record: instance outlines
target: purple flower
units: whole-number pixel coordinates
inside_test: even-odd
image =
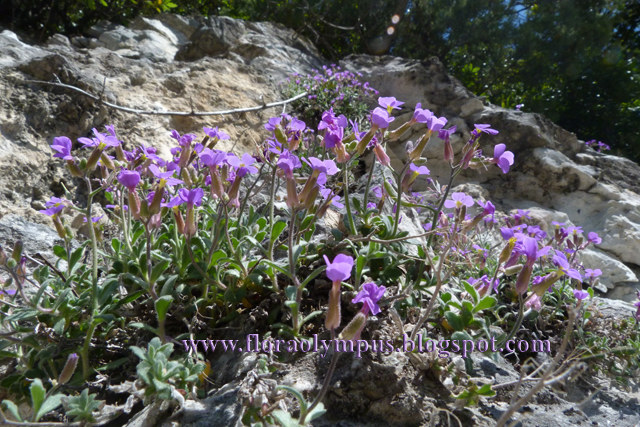
[[[497,292],[499,283],[499,279],[496,278],[493,282],[493,285],[491,285],[490,280],[487,275],[484,275],[478,279],[471,277],[468,278],[467,281],[470,285],[474,286],[482,295],[486,295],[491,289],[495,292]]]
[[[277,165],[279,167],[284,171],[285,175],[288,179],[293,179],[293,170],[302,166],[300,161],[297,156],[288,151],[285,151],[278,160]]]
[[[226,133],[224,131],[220,131],[218,127],[212,128],[207,127],[203,127],[203,131],[211,138],[215,139],[216,138],[220,140],[226,140],[230,139],[230,136]]]
[[[440,129],[438,135],[438,137],[444,141],[449,141],[451,136],[451,135],[455,133],[457,129],[457,125],[454,125],[447,129]]]
[[[329,204],[330,204],[338,208],[344,208],[344,204],[343,204],[339,201],[341,197],[335,194],[331,189],[327,188],[321,188],[320,193],[323,198],[323,200],[329,200]],[[320,177],[326,176],[324,175],[320,175]],[[317,181],[320,182],[320,179]]]
[[[417,103],[415,109],[414,113],[413,118],[414,121],[420,123],[426,123],[433,114],[430,110],[421,108],[421,103]]]
[[[588,241],[593,244],[599,244],[603,241],[602,240],[596,232],[589,232],[588,235]]]
[[[521,103],[519,105],[518,103],[515,107],[516,110],[518,111],[522,110],[520,109],[525,105]]]
[[[52,196],[49,201],[44,204],[47,209],[43,210],[39,210],[39,212],[45,214],[49,216],[54,216],[58,214],[67,206],[71,204],[68,200],[55,197]]]
[[[170,186],[181,184],[184,182],[179,179],[173,177],[175,170],[165,171],[167,172],[161,172],[159,168],[155,164],[151,164],[148,169],[152,172],[153,175],[161,180],[162,185],[166,184]]]
[[[52,149],[57,152],[54,156],[56,158],[61,158],[65,160],[73,160],[73,156],[71,155],[72,141],[68,137],[64,136],[55,137],[51,146]]]
[[[573,292],[576,299],[580,301],[586,299],[589,295],[590,294],[586,291],[582,290],[574,289]]]
[[[352,269],[354,264],[354,259],[350,256],[343,254],[338,254],[331,263],[326,255],[323,256],[325,261],[327,265],[326,274],[328,278],[334,282],[339,282],[344,281],[350,278]]]
[[[199,206],[202,204],[202,200],[204,193],[203,188],[196,188],[190,190],[183,188],[179,190],[179,197],[186,203],[188,207],[192,207],[195,205]]]
[[[578,271],[574,269],[570,268],[570,265],[566,257],[563,253],[559,251],[555,251],[555,255],[553,257],[553,262],[558,268],[562,272],[572,278],[578,280],[582,280],[582,277]]]
[[[386,286],[379,286],[372,282],[367,282],[362,285],[362,288],[351,302],[355,304],[360,302],[364,303],[362,310],[366,316],[370,311],[374,316],[380,312],[380,308],[377,303],[383,296],[386,290]]]
[[[495,207],[492,203],[491,201],[486,201],[488,202],[484,203],[482,201],[478,201],[476,202],[482,209],[483,207],[483,211],[482,215],[485,216],[490,215],[494,215],[495,211]]]
[[[471,135],[477,139],[481,133],[486,133],[491,135],[495,135],[499,133],[496,129],[492,129],[490,124],[474,124],[474,129],[471,133]]]
[[[329,159],[323,161],[315,157],[309,157],[309,159],[303,159],[303,161],[309,165],[312,169],[331,176],[332,175],[336,174],[339,170],[333,160]]]
[[[602,275],[602,271],[599,269],[585,269],[585,278],[594,279]]]
[[[227,153],[217,150],[212,150],[208,148],[204,148],[199,154],[200,159],[204,165],[211,167],[215,167],[219,165],[224,162],[227,157]]]
[[[337,128],[332,128],[327,131],[324,137],[323,141],[325,148],[329,149],[337,146],[342,143],[342,140],[344,136],[344,128],[340,127],[335,127]]]
[[[532,266],[535,262],[539,256],[538,251],[538,241],[534,238],[525,235],[521,235],[515,248],[517,253],[521,254],[526,256],[527,260],[527,265]]]
[[[86,138],[84,137],[78,138],[78,142],[82,143],[86,147],[98,147],[99,149],[103,149],[106,147],[114,147],[120,145],[120,141],[116,137],[112,135],[108,135],[98,132],[97,129],[93,128],[93,131],[95,138]]]
[[[239,177],[243,177],[249,173],[253,174],[258,172],[258,170],[255,166],[251,166],[255,163],[255,159],[248,153],[244,153],[241,159],[233,155],[229,155],[226,160],[229,165],[236,169],[236,173]]]
[[[322,119],[318,126],[318,130],[321,130],[329,128],[345,128],[348,126],[348,122],[347,118],[343,115],[336,117],[332,109],[332,108],[322,114]]]
[[[409,167],[410,171],[415,175],[429,175],[430,173],[429,169],[425,166],[417,166],[413,163],[411,163]]]
[[[397,101],[395,97],[379,97],[378,100],[378,104],[382,107],[386,109],[389,114],[394,109],[400,109],[400,106],[404,104],[404,102]]]
[[[509,170],[510,166],[514,164],[514,155],[511,151],[506,151],[506,144],[497,144],[494,148],[494,152],[493,161],[502,171],[505,175]]]
[[[371,114],[371,120],[374,126],[383,129],[387,128],[395,119],[395,118],[389,116],[388,111],[378,107],[373,110]]]
[[[446,200],[444,204],[445,208],[461,208],[463,205],[467,207],[471,207],[474,203],[473,198],[469,196],[462,192],[454,192],[451,196],[451,200]]]
[[[100,215],[102,216],[92,217],[91,219],[92,223],[96,223],[100,221],[100,219],[102,219],[104,215]],[[87,222],[87,218],[85,215],[83,218],[83,223],[85,223]]]
[[[429,130],[433,132],[438,132],[446,125],[447,121],[448,120],[444,117],[438,117],[434,115],[432,115],[427,119],[427,123],[426,123]]]
[[[172,130],[170,135],[174,139],[176,139],[181,147],[189,146],[194,139],[196,138],[196,134],[185,134],[181,136],[176,130]]]
[[[122,170],[117,178],[119,183],[125,187],[130,191],[134,191],[135,188],[138,184],[140,180],[140,174],[136,171]]]
[[[281,123],[282,119],[282,117],[274,117],[269,119],[267,124],[264,125],[265,129],[271,132],[275,131],[276,127]]]

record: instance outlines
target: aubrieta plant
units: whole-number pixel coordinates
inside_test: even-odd
[[[285,81],[283,89],[285,95],[292,96],[301,92],[307,92],[307,95],[293,104],[294,111],[311,126],[316,126],[321,119],[323,113],[331,108],[336,115],[344,115],[357,122],[366,118],[375,96],[379,95],[378,91],[371,87],[369,83],[361,81],[362,75],[343,69],[339,66],[333,64],[329,66],[323,66],[322,70],[315,70],[307,75],[294,74]]]
[[[181,400],[202,391],[203,355],[172,352],[173,345],[189,339],[204,339],[264,303],[270,309],[268,332],[299,342],[308,339],[306,326],[323,328],[327,337],[355,341],[368,334],[368,319],[393,306],[406,320],[413,307],[423,308],[409,338],[415,343],[428,332],[461,339],[489,337],[492,325],[505,331],[497,340],[502,343],[517,334],[523,322],[538,315],[557,316],[567,304],[581,308],[601,272],[581,265],[578,252],[601,241],[598,235],[567,224],[555,224],[551,234],[529,223],[526,210],[498,220],[493,203],[453,190],[455,178],[464,170],[494,168],[505,175],[515,163],[505,144],[487,144],[483,141],[499,133],[488,124],[474,124],[461,151],[455,154],[450,140],[457,128],[418,103],[409,121],[398,126],[394,114],[405,104],[393,97],[379,97],[377,106],[359,119],[360,107],[350,111],[354,116],[339,113],[340,99],[332,98],[355,79],[333,67],[312,78],[328,99],[313,129],[304,120],[285,114],[271,118],[264,127],[268,135],[254,153],[236,153],[218,149],[218,144],[231,137],[216,127],[204,127],[201,134],[170,132],[175,144],[169,159],[161,158],[153,147],[125,145],[113,126],[78,139],[79,148],[66,136],[55,137],[50,148],[87,192],[86,200],[74,200],[70,193],[51,198],[42,213],[50,217],[64,245],[53,248],[59,260],[34,267],[19,243],[8,253],[0,249],[0,264],[8,278],[1,287],[0,316],[5,331],[0,338],[0,357],[13,360],[13,369],[0,383],[19,403],[31,399],[33,414],[20,414],[14,401],[5,400],[2,407],[16,419],[40,420],[45,411],[57,408],[67,392],[67,417],[88,421],[101,403],[83,386],[101,371],[123,381],[137,373],[146,400]],[[293,390],[300,407],[295,417],[278,408],[277,402],[264,402],[252,420],[303,425],[324,412],[322,402],[338,359],[335,352],[326,379],[310,404]],[[433,138],[442,139],[443,157],[451,172],[444,186],[431,177],[423,151]],[[391,168],[386,146],[412,128],[420,132],[421,138],[407,144],[407,160],[399,170]],[[93,209],[97,197],[107,199],[108,218],[118,229],[108,237]],[[68,223],[68,211],[84,216],[88,239],[83,242]],[[424,233],[409,235],[402,224],[413,216],[423,224]],[[362,305],[355,316],[343,314],[346,301]],[[368,168],[361,180],[357,174],[362,164]],[[312,85],[297,75],[295,84]],[[482,396],[492,395],[484,386]]]

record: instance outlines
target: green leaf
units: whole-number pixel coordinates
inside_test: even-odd
[[[12,322],[24,320],[34,319],[39,313],[37,310],[29,308],[22,308],[20,309],[16,309],[14,313],[5,318],[5,322]]]
[[[299,425],[298,421],[293,418],[289,413],[283,410],[279,409],[272,412],[272,415],[279,424],[284,427],[298,427]]]
[[[111,245],[113,249],[116,254],[119,253],[121,247],[121,243],[117,238],[113,238],[111,241]]]
[[[146,294],[146,290],[139,290],[135,292],[128,295],[124,298],[116,303],[116,308],[134,301],[144,294]]]
[[[99,289],[98,302],[101,307],[103,305],[113,298],[113,296],[116,292],[119,285],[119,280],[115,277],[108,277],[100,287]]]
[[[326,265],[321,266],[323,267],[317,268],[308,276],[305,279],[301,284],[300,287],[304,290],[308,284],[309,283],[321,274],[326,270]]]
[[[294,388],[286,385],[279,385],[275,388],[285,390],[294,395],[298,401],[300,406],[300,411],[304,413],[308,412],[307,411],[307,403],[301,392]]]
[[[174,290],[176,281],[180,277],[177,275],[170,275],[165,281],[162,287],[160,294],[160,296],[168,295],[172,294],[173,290]]]
[[[164,322],[168,310],[170,306],[173,301],[173,297],[169,295],[164,296],[160,297],[155,301],[155,306],[159,322]]]
[[[326,410],[322,402],[320,402],[308,413],[306,418],[305,421],[309,423],[315,419],[321,416],[325,413],[326,413]]]
[[[4,400],[3,399],[2,404],[13,416],[16,420],[17,421],[22,422],[23,420],[20,415],[19,410],[16,404],[9,400]]]
[[[31,383],[30,390],[32,405],[32,410],[37,414],[45,399],[46,391],[40,379],[37,378]]]
[[[473,315],[472,313],[473,307],[469,301],[464,301],[463,304],[463,308],[460,314],[462,320],[465,327],[469,325],[473,319]]]
[[[363,255],[359,255],[356,259],[356,277],[360,278],[362,274],[367,261],[367,257]]]
[[[478,302],[479,297],[476,289],[466,281],[462,281],[464,288],[468,294],[472,297],[474,304],[477,304]]]
[[[473,310],[474,314],[482,310],[488,309],[493,307],[497,302],[496,298],[492,296],[485,296],[477,303]]]
[[[54,245],[53,249],[53,253],[59,258],[66,261],[67,259],[67,255],[66,251],[64,247],[58,245]]]
[[[463,330],[465,325],[464,324],[462,318],[453,312],[449,311],[444,314],[445,318],[449,324],[455,331],[459,331]]]
[[[37,292],[32,299],[32,306],[37,306],[40,302],[40,300],[45,291],[49,286],[51,282],[51,280],[46,280],[41,285]]]
[[[491,388],[491,384],[484,384],[483,386],[478,389],[477,393],[480,395],[487,396],[491,397],[496,395],[496,392]]]
[[[451,337],[452,340],[457,340],[460,342],[464,340],[472,340],[472,337],[465,331],[457,331],[453,333]]]
[[[167,269],[171,263],[170,261],[162,261],[154,266],[152,269],[151,278],[151,283],[156,283],[156,282],[160,277]]]
[[[83,244],[83,245],[78,248],[72,252],[69,262],[69,269],[71,273],[75,272],[76,268],[77,268],[76,265],[80,259],[81,259],[86,245]]]
[[[49,396],[44,402],[36,414],[35,420],[37,423],[42,416],[55,409],[62,403],[63,394],[54,394],[56,395]]]
[[[129,348],[136,356],[142,360],[147,360],[147,357],[145,352],[142,348],[135,346],[130,346]]]

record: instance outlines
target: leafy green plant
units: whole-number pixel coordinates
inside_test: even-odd
[[[189,361],[182,362],[169,359],[173,351],[173,343],[162,344],[160,338],[156,337],[150,341],[146,352],[142,349],[132,345],[131,350],[140,360],[137,366],[136,370],[138,377],[146,383],[145,396],[150,399],[168,400],[173,399],[177,388],[187,390],[189,384],[195,383],[198,379],[199,374],[203,372],[204,368],[204,364],[200,363],[193,363]]]

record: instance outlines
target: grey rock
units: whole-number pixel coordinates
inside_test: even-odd
[[[29,45],[21,41],[16,34],[8,30],[5,30],[0,33],[0,69],[14,67],[37,57],[41,57],[46,55],[46,51],[38,47]]]

